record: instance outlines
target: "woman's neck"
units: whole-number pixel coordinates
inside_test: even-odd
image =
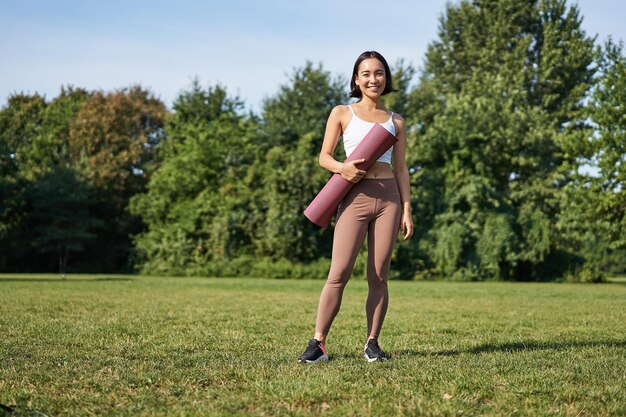
[[[367,111],[371,111],[379,109],[382,109],[383,107],[379,102],[379,100],[374,100],[366,96],[362,96],[361,100],[357,103],[359,106]]]

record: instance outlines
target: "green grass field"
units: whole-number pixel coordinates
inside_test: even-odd
[[[391,301],[380,343],[393,359],[385,363],[368,363],[361,357],[365,331],[366,282],[353,280],[346,289],[343,305],[327,344],[331,361],[307,366],[295,361],[312,335],[318,296],[324,281],[290,280],[73,276],[64,281],[51,275],[0,276],[0,403],[38,410],[50,416],[231,416],[236,415],[295,416],[478,416],[624,416],[626,412],[626,285],[617,282],[603,285],[512,283],[390,282]]]

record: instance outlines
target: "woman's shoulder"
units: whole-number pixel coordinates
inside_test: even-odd
[[[351,113],[349,105],[336,105],[332,110],[329,117],[329,122],[335,122],[340,125],[344,128],[348,124],[351,119],[352,113]]]
[[[331,112],[331,115],[341,116],[346,114],[351,111],[350,110],[350,105],[348,104],[339,104],[334,107]]]
[[[405,119],[399,114],[394,112],[392,116],[392,118],[393,122],[397,129],[398,128],[404,128],[405,126]]]
[[[394,122],[396,121],[404,123],[405,122],[404,118],[398,113],[392,112],[391,111]]]

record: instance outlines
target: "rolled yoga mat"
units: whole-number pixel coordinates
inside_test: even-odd
[[[348,181],[339,174],[334,174],[305,210],[304,215],[315,224],[321,227],[327,227],[338,208],[339,204],[355,184]],[[360,169],[367,170],[391,147],[399,140],[396,137],[379,124],[376,123],[345,161],[346,162],[361,159],[365,159],[365,161],[356,165]]]

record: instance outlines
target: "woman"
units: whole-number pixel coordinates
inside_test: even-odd
[[[328,119],[319,162],[321,166],[355,184],[339,206],[334,234],[331,267],[319,301],[314,338],[310,340],[307,349],[298,357],[299,362],[311,363],[328,360],[325,341],[333,321],[340,308],[343,290],[351,275],[355,260],[367,234],[368,236],[368,254],[367,275],[369,290],[366,306],[368,329],[363,355],[369,362],[386,360],[387,356],[378,345],[378,336],[384,320],[388,303],[387,277],[392,253],[399,229],[402,230],[404,240],[409,239],[413,233],[410,199],[409,177],[405,159],[406,145],[406,132],[404,118],[386,109],[380,97],[393,91],[390,69],[382,55],[374,51],[367,51],[360,55],[355,63],[350,84],[350,97],[358,98],[358,102],[351,105],[339,105],[333,109]],[[342,163],[334,159],[333,154],[342,135],[347,157],[376,122],[398,137],[398,143],[379,158],[367,172],[356,167],[363,159]]]

